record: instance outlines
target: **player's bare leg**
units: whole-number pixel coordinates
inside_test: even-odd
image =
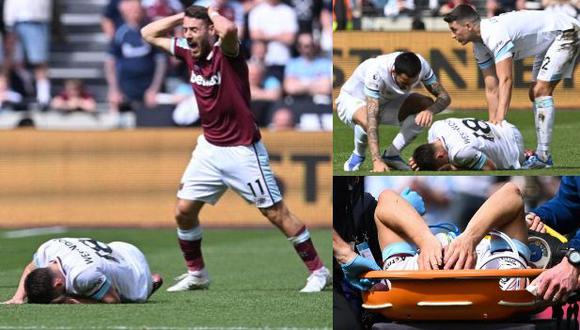
[[[366,106],[362,104],[355,112],[352,119],[355,124],[354,133],[354,149],[351,155],[344,165],[344,171],[355,171],[359,169],[361,164],[364,162],[367,148],[368,140],[366,132],[367,128],[366,110]]]
[[[267,208],[259,208],[263,215],[267,217],[269,221],[282,231],[293,245],[296,251],[310,272],[306,285],[300,292],[318,292],[324,289],[330,282],[330,272],[323,264],[318,254],[310,237],[309,232],[304,224],[288,209],[283,201],[281,201]]]
[[[177,231],[178,241],[185,260],[188,272],[176,278],[178,282],[166,290],[172,292],[201,289],[208,289],[210,281],[207,271],[204,264],[201,248],[202,232],[199,221],[199,213],[205,202],[178,199],[175,211],[175,218],[178,226]]]
[[[416,93],[411,93],[405,100],[399,109],[398,118],[401,127],[400,131],[393,140],[389,148],[384,151],[383,155],[383,159],[389,167],[401,170],[411,170],[406,163],[400,156],[401,151],[415,139],[416,137],[424,128],[416,123],[417,114],[430,107],[434,102],[430,97]]]
[[[553,91],[560,81],[555,81],[551,82],[539,80],[532,83],[529,92],[530,99],[533,103],[533,107],[536,130],[537,138],[537,146],[535,154],[530,157],[524,164],[523,168],[541,168],[554,166],[549,148],[551,144],[555,113],[553,98]]]

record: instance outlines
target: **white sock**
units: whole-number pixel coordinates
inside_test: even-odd
[[[390,147],[386,152],[386,156],[395,156],[400,154],[401,150],[411,143],[416,137],[424,128],[415,123],[415,119],[416,115],[411,115],[406,118],[402,122],[400,131],[395,137]]]
[[[177,235],[179,239],[189,241],[193,241],[198,240],[202,238],[202,230],[201,226],[198,226],[191,229],[183,229],[177,228]]]
[[[552,96],[544,96],[535,98],[534,107],[535,109],[534,113],[537,137],[537,145],[536,154],[543,160],[547,160],[550,153],[549,150],[552,138],[552,134],[555,116],[553,98]]]
[[[47,79],[36,80],[37,97],[37,101],[41,104],[48,105],[50,102],[50,81]]]
[[[354,132],[354,148],[353,153],[357,154],[358,156],[365,157],[368,143],[368,138],[366,133],[363,128],[359,125],[355,125]]]

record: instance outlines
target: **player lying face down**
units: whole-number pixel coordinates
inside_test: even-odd
[[[163,279],[157,274],[151,274],[145,256],[133,245],[122,242],[114,242],[107,244],[91,239],[61,238],[48,241],[40,246],[34,256],[34,260],[27,265],[23,272],[16,292],[12,298],[4,303],[9,304],[20,304],[25,302],[42,304],[57,303],[67,303],[71,304],[86,303],[144,303],[162,285]]]

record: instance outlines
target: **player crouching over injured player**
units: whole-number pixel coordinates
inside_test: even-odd
[[[164,282],[159,274],[151,274],[146,258],[140,250],[131,244],[120,242],[114,242],[107,244],[91,239],[59,238],[50,240],[41,245],[34,255],[33,260],[24,270],[16,292],[12,298],[4,303],[9,304],[23,304],[27,297],[28,303],[66,303],[70,304],[91,303],[144,303]]]
[[[472,118],[449,118],[434,123],[428,132],[428,143],[416,148],[409,162],[410,167],[414,170],[429,170],[433,171],[448,170],[493,170],[520,169],[525,157],[523,138],[519,130],[513,125],[505,121],[498,125]]]
[[[507,183],[491,196],[473,216],[464,232],[459,235],[452,230],[441,230],[446,226],[428,226],[414,208],[399,195],[394,192],[386,190],[381,193],[375,213],[375,219],[385,270],[421,270],[450,269],[520,269],[529,267],[530,249],[522,242],[527,242],[528,228],[524,218],[524,203],[519,189],[513,183]],[[520,279],[515,278],[499,282],[503,290],[523,289],[526,283]],[[496,228],[490,239],[483,238]]]

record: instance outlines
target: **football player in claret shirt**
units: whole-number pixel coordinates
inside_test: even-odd
[[[199,108],[203,135],[199,136],[191,160],[182,177],[176,208],[177,236],[188,270],[168,292],[209,288],[210,279],[204,265],[201,249],[202,232],[198,216],[205,203],[215,204],[227,188],[231,188],[249,202],[255,204],[265,217],[285,234],[310,272],[307,283],[302,292],[319,292],[329,283],[330,273],[319,258],[305,226],[285,205],[269,164],[268,154],[261,140],[261,136],[250,108],[251,97],[248,78],[248,70],[238,39],[236,25],[218,13],[215,9],[191,5],[184,12],[152,22],[141,30],[143,38],[148,42],[183,60],[190,71],[190,80]],[[184,37],[178,38],[168,37],[168,33],[181,24]]]

